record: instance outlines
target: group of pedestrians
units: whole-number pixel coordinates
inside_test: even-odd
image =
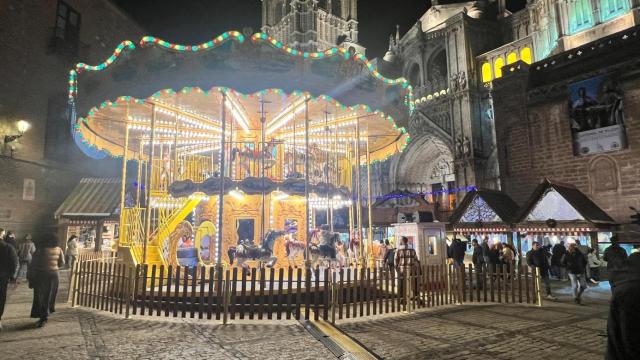
[[[63,250],[58,245],[58,238],[53,234],[44,234],[35,245],[30,235],[25,236],[24,241],[19,244],[15,241],[15,235],[9,233],[5,234],[4,229],[0,229],[0,332],[2,328],[1,320],[4,310],[9,283],[17,286],[17,279],[25,275],[29,288],[33,288],[34,294],[31,312],[31,317],[38,318],[36,326],[41,327],[46,324],[49,314],[55,311],[55,301],[57,294],[59,281],[58,272],[65,264],[65,258]]]

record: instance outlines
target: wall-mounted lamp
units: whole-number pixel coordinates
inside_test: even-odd
[[[14,135],[5,135],[4,139],[4,143],[7,144],[12,142],[18,139],[24,135],[30,128],[31,127],[30,123],[24,120],[19,120],[17,123],[18,134]]]

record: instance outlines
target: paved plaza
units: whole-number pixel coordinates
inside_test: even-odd
[[[99,311],[69,307],[65,302],[67,284],[62,284],[57,310],[43,329],[34,329],[35,320],[28,318],[32,291],[22,284],[10,293],[3,323],[6,329],[0,334],[0,351],[3,360],[18,359],[225,359],[333,359],[337,357],[299,323],[292,321],[237,322],[227,325],[205,320],[150,318],[133,317],[129,319]],[[450,306],[413,313],[341,322],[338,327],[381,359],[602,359],[606,341],[605,330],[607,311],[607,288],[590,288],[585,306],[572,305],[566,288],[556,289],[561,298],[556,302],[546,302],[542,308],[522,305],[476,305]]]
[[[541,359],[549,360],[558,359],[566,360],[575,359],[602,359],[606,344],[606,322],[608,311],[608,286],[590,288],[586,293],[585,306],[578,306],[573,304],[564,283],[556,283],[559,301],[545,301],[543,307],[507,304],[450,306],[436,310],[370,320],[345,322],[339,325],[341,329],[381,358],[390,359]]]

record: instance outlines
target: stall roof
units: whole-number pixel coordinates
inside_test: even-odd
[[[616,225],[616,222],[609,215],[578,189],[575,186],[554,181],[545,178],[541,183],[534,191],[527,203],[523,206],[517,219],[519,223],[532,222],[542,222],[552,219],[558,221],[585,221],[597,225]]]
[[[516,220],[516,216],[518,212],[518,205],[505,193],[501,191],[486,189],[478,189],[467,193],[460,204],[455,210],[448,221],[452,224],[468,223],[473,224],[480,222],[485,223],[498,223],[511,224]]]
[[[118,209],[120,203],[121,189],[121,180],[113,178],[83,178],[70,194],[55,212],[55,218],[68,217],[109,217],[115,214]]]

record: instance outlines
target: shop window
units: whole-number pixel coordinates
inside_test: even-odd
[[[515,52],[512,52],[507,55],[507,63],[508,65],[514,63],[518,60],[517,55]]]
[[[488,82],[492,80],[492,74],[491,65],[488,63],[483,63],[481,69],[482,77],[482,81],[484,82]]]
[[[601,0],[600,9],[601,20],[604,22],[626,13],[630,8],[629,4],[629,0]]]
[[[81,17],[79,13],[63,1],[59,1],[57,6],[52,45],[55,51],[61,48],[67,48],[75,54],[78,49],[80,30],[80,25]]]
[[[530,48],[528,47],[524,47],[520,52],[520,57],[522,61],[528,64],[531,64],[532,62],[532,53]]]
[[[501,58],[499,58],[495,60],[494,65],[494,76],[495,78],[499,78],[502,77],[502,68],[504,65],[504,60]]]

